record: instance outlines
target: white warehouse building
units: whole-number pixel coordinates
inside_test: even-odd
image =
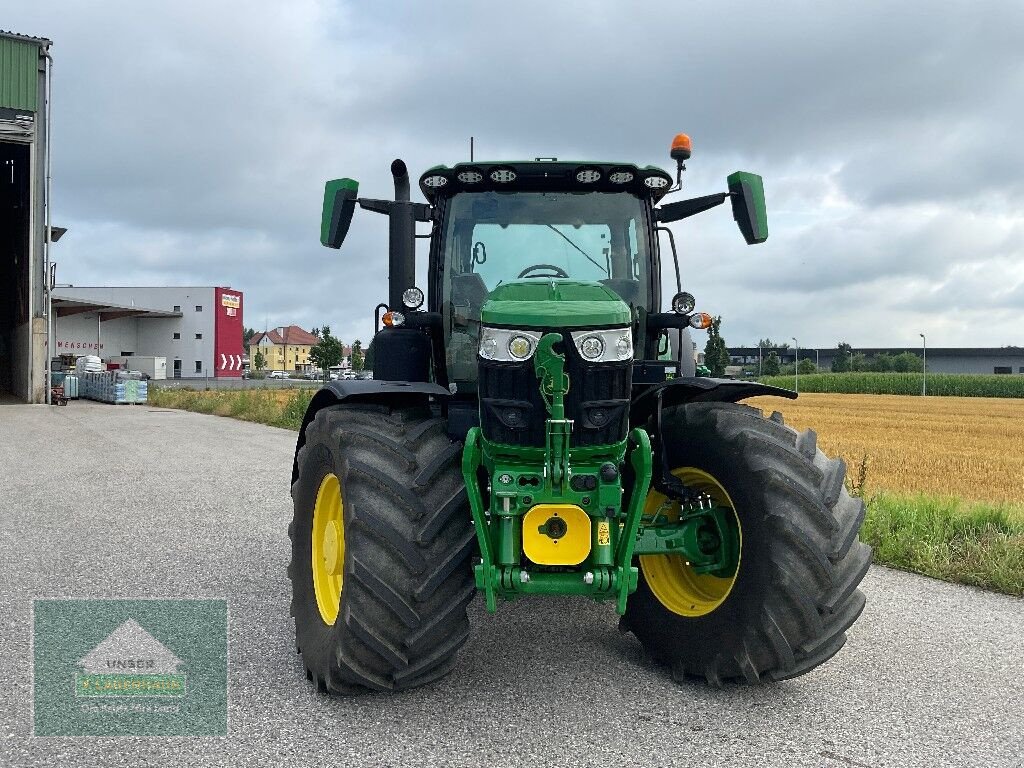
[[[54,328],[53,355],[96,355],[105,361],[120,356],[153,356],[166,358],[167,378],[240,377],[242,373],[243,347],[243,294],[229,287],[68,287],[54,287],[51,298]]]

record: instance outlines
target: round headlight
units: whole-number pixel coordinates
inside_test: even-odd
[[[634,177],[633,173],[628,171],[617,171],[611,173],[609,176],[609,181],[614,184],[623,184],[631,182]]]
[[[419,308],[424,303],[424,295],[422,290],[417,287],[412,287],[405,290],[402,295],[402,301],[404,306],[408,309],[414,310]]]
[[[423,179],[423,184],[429,188],[439,188],[445,186],[449,180],[445,176],[439,175],[433,175]]]
[[[661,176],[653,175],[645,178],[644,181],[645,186],[652,189],[660,189],[668,186],[670,180]]]
[[[587,184],[596,182],[600,179],[601,175],[600,171],[593,169],[581,169],[576,173],[575,177],[578,182]]]
[[[518,335],[513,337],[509,340],[508,347],[509,354],[514,358],[520,360],[528,358],[532,352],[532,343],[530,339],[524,336]]]
[[[616,341],[616,352],[619,360],[624,360],[632,357],[633,351],[631,337],[629,333],[623,333]]]
[[[462,171],[457,174],[457,178],[461,183],[470,184],[479,183],[484,178],[480,172],[472,170],[465,170],[467,171]]]
[[[673,298],[671,304],[673,311],[678,314],[687,314],[693,310],[695,306],[695,297],[687,292],[679,292]]]
[[[497,342],[495,338],[491,336],[487,336],[481,340],[479,349],[480,355],[486,359],[493,359],[497,350]]]
[[[585,359],[592,360],[600,358],[604,352],[605,346],[603,340],[597,335],[585,337],[580,343],[580,350],[581,354]]]

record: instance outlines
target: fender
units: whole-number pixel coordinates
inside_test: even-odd
[[[799,394],[791,390],[748,381],[702,377],[683,377],[674,378],[647,388],[632,399],[630,420],[632,425],[642,425],[653,415],[662,408],[692,402],[734,402],[754,396],[772,395],[795,400]]]
[[[649,432],[654,450],[654,470],[652,478],[652,487],[671,498],[685,502],[692,501],[693,492],[686,488],[672,473],[668,462],[665,442],[662,438],[662,412],[665,407],[694,402],[734,402],[757,395],[772,395],[793,399],[799,396],[794,391],[753,382],[701,377],[678,377],[650,387],[632,400],[630,417],[632,426],[645,426]]]
[[[330,381],[315,394],[306,411],[299,433],[293,458],[292,483],[298,478],[297,457],[298,452],[305,442],[305,430],[313,420],[317,412],[323,408],[343,403],[406,404],[410,402],[427,402],[429,398],[450,398],[451,394],[449,390],[435,383],[373,380]]]

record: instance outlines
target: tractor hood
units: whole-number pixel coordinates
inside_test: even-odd
[[[614,291],[600,283],[567,279],[538,279],[534,278],[499,285],[493,290],[481,310],[481,320],[484,325],[517,328],[570,328],[621,327],[631,325],[631,310]]]

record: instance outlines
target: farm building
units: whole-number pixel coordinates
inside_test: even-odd
[[[996,348],[947,348],[939,347],[927,349],[927,368],[930,373],[978,374],[1024,374],[1024,347],[1013,346]],[[772,350],[756,347],[729,347],[730,362],[737,366],[757,366]],[[817,348],[809,347],[799,349],[800,360],[808,360],[823,369],[831,369],[832,361],[838,353],[837,348]],[[862,354],[869,358],[884,354],[893,356],[908,353],[921,357],[922,353],[921,347],[876,348],[872,347],[854,347],[854,353]],[[797,352],[792,348],[775,348],[782,364],[793,364]]]
[[[52,301],[54,332],[53,355],[95,355],[104,360],[114,357],[153,356],[166,358],[168,378],[240,378],[243,370],[243,293],[232,288],[208,286],[196,287],[88,287],[58,286],[53,289]]]
[[[46,284],[50,243],[54,239],[49,220],[49,124],[50,40],[0,31],[0,400],[13,398],[21,402],[44,403],[47,395],[47,350],[48,322]]]

